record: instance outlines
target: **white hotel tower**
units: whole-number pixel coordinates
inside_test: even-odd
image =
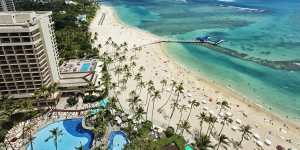
[[[55,82],[59,82],[59,78],[58,55],[55,36],[53,28],[54,24],[51,17],[52,13],[48,11],[40,12],[0,12],[0,85],[0,95],[9,95],[18,98],[30,96],[36,90],[43,86],[47,86]]]

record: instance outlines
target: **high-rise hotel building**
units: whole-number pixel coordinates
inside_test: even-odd
[[[0,0],[0,11],[15,11],[14,1],[12,0]]]
[[[55,36],[53,28],[54,24],[51,16],[53,12],[0,12],[0,85],[0,95],[9,95],[17,98],[30,96],[36,90],[43,86],[47,86],[54,82],[59,82],[58,52],[57,49]]]

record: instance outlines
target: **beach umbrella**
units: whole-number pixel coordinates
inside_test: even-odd
[[[253,135],[255,139],[260,139],[260,138],[259,134],[255,133]]]
[[[189,97],[192,97],[192,94],[191,93],[187,93],[188,98]]]
[[[265,139],[265,144],[267,145],[271,145],[272,143],[269,139]]]
[[[236,119],[236,123],[241,124],[243,122],[239,119]]]
[[[229,112],[224,113],[229,117],[233,116],[232,115],[232,114],[233,113]]]
[[[205,106],[204,108],[203,106],[203,110],[207,111],[208,109],[209,108]]]
[[[206,104],[207,104],[207,101],[206,100],[202,100],[201,103]]]
[[[261,141],[257,140],[256,143],[258,146],[262,147],[263,145],[263,143]]]
[[[232,130],[235,131],[238,129],[236,126],[232,126]]]
[[[222,112],[221,111],[218,115],[222,117],[224,117],[224,113]]]

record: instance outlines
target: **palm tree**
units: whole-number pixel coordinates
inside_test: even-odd
[[[117,84],[119,87],[119,76],[122,72],[122,68],[121,67],[117,67],[115,71],[115,73],[117,76]]]
[[[240,129],[240,132],[242,132],[242,134],[240,142],[238,143],[239,147],[242,143],[245,136],[250,136],[248,135],[252,133],[251,132],[250,129],[251,131],[251,126],[249,125],[242,125]]]
[[[144,83],[141,79],[137,84],[137,89],[135,90],[139,89],[139,94],[138,95],[142,94],[141,93],[141,90],[146,87],[145,81]]]
[[[226,116],[223,117],[221,122],[222,126],[220,132],[219,131],[219,136],[220,136],[223,130],[224,126],[229,124],[233,122],[233,121],[230,117],[226,115]]]
[[[199,107],[200,103],[196,100],[191,100],[193,101],[188,101],[189,105],[190,103],[190,108],[189,113],[186,120],[189,120],[191,113],[191,112],[194,107]]]
[[[230,108],[228,101],[224,100],[221,102],[216,103],[221,106],[220,107],[218,114],[224,109]]]
[[[219,138],[219,141],[217,145],[217,150],[218,150],[221,144],[225,145],[229,145],[228,138],[226,135],[222,134]]]
[[[122,83],[121,88],[126,89],[126,84],[128,81],[128,79],[124,78],[120,80],[121,85]]]
[[[136,111],[136,106],[138,106],[139,102],[143,101],[138,97],[140,96],[134,96],[133,98],[129,98],[128,100],[130,109],[135,113]]]
[[[153,119],[154,109],[155,101],[157,98],[161,98],[160,92],[158,90],[154,91],[154,92],[152,96],[152,111],[151,120],[153,123]]]
[[[138,106],[136,109],[135,116],[136,120],[140,120],[143,119],[143,114],[144,116],[145,112],[143,108],[144,107]]]
[[[58,90],[58,83],[55,82],[48,87],[48,91],[51,97],[53,97],[53,96]]]
[[[197,117],[200,121],[200,128],[199,133],[201,136],[203,127],[203,122],[205,119],[207,117],[205,112],[201,112],[199,116],[198,114]]]
[[[190,133],[190,130],[191,126],[189,122],[185,120],[186,121],[180,121],[178,125],[179,128],[181,128],[181,132],[180,135],[182,136],[184,132],[185,131],[189,133]]]
[[[114,82],[112,83],[111,84],[110,89],[112,89],[114,93],[114,96],[117,96],[116,91],[117,84]]]
[[[174,91],[178,94],[177,95],[175,102],[175,105],[178,105],[180,95],[183,94],[184,88],[183,87],[183,83],[180,83],[177,87],[176,85],[176,90]],[[174,114],[176,107],[173,107],[169,120],[169,123],[172,118]]]
[[[140,66],[138,70],[140,71],[138,72],[142,72],[146,70],[145,69],[143,66]]]
[[[148,117],[149,103],[150,105],[150,97],[152,97],[148,95],[152,95],[152,92],[153,94],[155,90],[154,86],[149,86],[151,87],[148,87],[147,91],[146,106],[146,121]]]
[[[128,71],[127,70],[124,76],[124,78],[128,79],[127,80],[131,77],[132,77],[132,74]]]
[[[84,150],[84,146],[82,144],[80,140],[80,146],[74,148],[77,150]]]
[[[210,135],[212,132],[214,128],[215,123],[217,120],[217,118],[211,114],[206,118],[206,120],[209,124],[206,134],[206,136],[210,137]]]
[[[170,106],[171,108],[172,110],[174,107],[178,108],[179,103],[178,105],[174,100],[173,104],[172,102]],[[168,123],[168,127],[170,125],[171,119],[169,119]]]
[[[171,83],[171,90],[167,100],[165,102],[158,110],[161,111],[163,108],[164,107],[166,106],[171,98],[171,95],[172,97],[174,87],[176,87],[177,83],[176,81],[172,80]]]
[[[167,84],[167,80],[164,79],[160,81],[161,85],[162,85],[161,92],[162,94],[164,92],[164,88]]]
[[[198,149],[199,150],[207,150],[209,148],[214,148],[214,146],[213,146],[211,141],[210,138],[204,135],[199,135],[194,138],[196,143],[195,144]]]
[[[139,81],[142,79],[142,74],[141,73],[137,73],[134,78],[134,80]]]
[[[178,123],[179,125],[182,120],[182,117],[183,111],[187,110],[188,107],[187,106],[183,104],[184,105],[179,105],[177,106],[179,110],[180,114],[179,120],[177,124],[176,133],[178,129]]]
[[[146,84],[148,88],[147,89],[146,103],[147,106],[149,96],[154,90],[154,84],[152,80],[149,80]]]
[[[51,135],[46,139],[45,138],[45,142],[47,142],[51,139],[53,139],[55,148],[57,150],[58,148],[58,143],[59,137],[63,135],[62,130],[61,130],[57,127],[55,128],[54,128],[51,130],[50,131]]]

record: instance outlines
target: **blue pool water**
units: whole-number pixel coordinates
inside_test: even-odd
[[[80,72],[88,72],[90,68],[91,63],[90,65],[90,63],[86,63],[82,64],[82,65],[80,69]]]
[[[109,102],[108,99],[105,98],[105,99],[100,100],[99,102],[99,106],[105,108]],[[100,111],[100,109],[93,109],[89,111],[91,112],[90,113],[93,115],[94,115]]]
[[[125,145],[128,143],[127,137],[125,133],[121,131],[112,131],[110,134],[109,139],[108,150],[123,150]]]
[[[46,139],[51,135],[49,131],[57,127],[61,130],[63,134],[60,138],[59,136],[58,145],[58,149],[61,150],[74,150],[75,148],[80,146],[80,142],[83,145],[85,150],[87,150],[91,148],[94,134],[89,130],[83,129],[81,125],[82,119],[68,119],[70,120],[65,120],[56,122],[48,125],[46,127],[39,130],[36,135],[34,135],[35,138],[33,142],[33,149],[36,150],[54,150],[55,148],[53,139],[51,139],[47,142],[45,142],[45,138]],[[27,148],[27,150],[31,150],[30,144]]]

